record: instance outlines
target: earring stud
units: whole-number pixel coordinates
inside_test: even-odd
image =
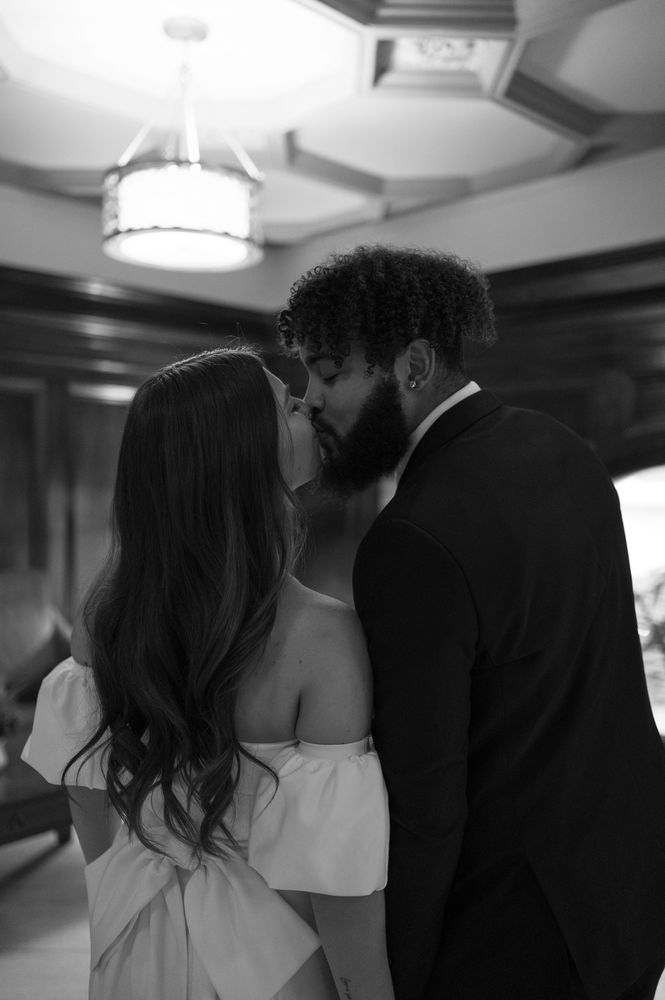
[[[412,379],[408,381],[408,388],[412,390],[416,388],[416,381]]]

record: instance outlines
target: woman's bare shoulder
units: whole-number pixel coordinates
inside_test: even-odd
[[[350,605],[330,596],[313,590],[291,577],[286,585],[282,607],[282,622],[291,632],[293,639],[306,647],[311,646],[315,648],[323,641],[336,647],[340,645],[345,647],[359,645],[364,649],[365,643],[363,631],[356,612]]]
[[[305,587],[295,581],[290,586],[286,604],[291,627],[289,646],[290,659],[296,670],[299,693],[299,711],[296,731],[299,738],[310,742],[343,743],[362,738],[369,732],[372,700],[372,679],[364,634],[355,610],[343,602]]]

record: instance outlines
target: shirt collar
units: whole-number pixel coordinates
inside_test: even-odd
[[[395,469],[395,479],[398,484],[412,454],[418,444],[428,430],[441,415],[468,397],[480,391],[479,385],[472,380],[460,389],[445,399],[429,413],[410,435],[407,450]]]

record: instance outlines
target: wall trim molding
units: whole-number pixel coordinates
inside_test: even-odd
[[[572,427],[596,449],[612,476],[665,462],[665,282],[665,241],[661,241],[489,273],[490,291],[495,307],[500,342],[489,351],[467,359],[470,373],[507,402],[548,412]]]
[[[665,295],[665,239],[528,265],[487,272],[494,302],[513,309],[532,304],[535,296],[540,302],[584,297],[595,294],[605,295],[623,291],[661,288]]]
[[[138,382],[170,360],[206,349],[240,342],[252,344],[267,355],[276,353],[273,314],[142,290],[108,281],[78,276],[67,276],[0,266],[0,369],[14,376],[49,373],[49,377],[82,377],[93,380]]]
[[[191,299],[140,289],[108,280],[79,276],[67,276],[0,265],[0,310],[10,307],[17,307],[32,311],[51,311],[73,313],[91,312],[119,319],[126,318],[139,322],[159,322],[175,327],[198,323],[209,323],[215,330],[226,331],[237,322],[246,322],[263,330],[268,326],[269,314],[197,299]]]

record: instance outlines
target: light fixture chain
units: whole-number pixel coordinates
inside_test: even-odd
[[[123,168],[133,157],[141,145],[148,134],[154,127],[156,120],[156,116],[144,124],[131,141],[119,158],[116,165]]]
[[[263,181],[264,176],[253,161],[251,157],[240,143],[230,132],[223,131],[222,134],[225,141],[248,176],[259,183]]]
[[[191,94],[191,83],[192,75],[189,67],[185,61],[180,68],[181,97],[183,110],[185,148],[185,158],[191,163],[200,163],[200,149],[194,107]]]

